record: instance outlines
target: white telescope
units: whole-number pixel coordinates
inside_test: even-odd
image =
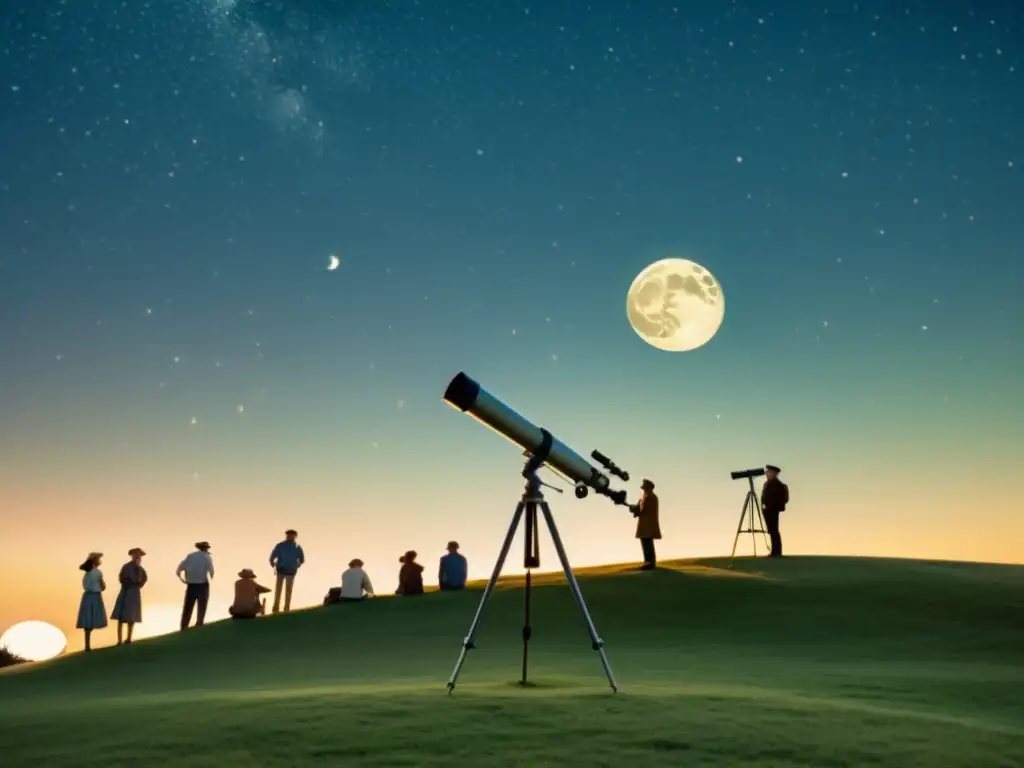
[[[576,497],[584,498],[589,488],[619,504],[625,504],[626,491],[611,491],[609,477],[598,470],[585,459],[553,436],[545,429],[535,425],[485,390],[479,384],[464,373],[459,373],[449,383],[443,398],[448,404],[470,415],[478,421],[524,449],[531,456],[536,466],[547,465],[576,484]]]

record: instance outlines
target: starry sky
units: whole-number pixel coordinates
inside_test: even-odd
[[[309,560],[295,587],[298,604],[316,604],[352,556],[363,558],[380,591],[393,590],[401,551],[418,549],[430,580],[446,541],[458,538],[475,577],[488,575],[521,490],[521,452],[439,399],[459,370],[585,456],[597,447],[632,473],[631,500],[643,476],[655,479],[661,499],[664,557],[728,553],[746,490],[728,472],[769,462],[781,465],[793,500],[782,521],[788,552],[1021,561],[1024,507],[1015,484],[1023,424],[1024,60],[1024,13],[1012,3],[821,3],[497,2],[188,0],[16,3],[0,22],[0,495],[5,551],[0,625],[35,617],[73,630],[84,554],[101,549],[110,582],[132,545],[147,549],[146,631],[170,629],[182,593],[172,571],[197,539],[209,539],[218,570],[211,611],[223,616],[235,571],[251,566],[266,583],[270,548],[294,526]],[[686,354],[657,351],[632,332],[625,314],[625,291],[648,262],[674,255],[704,264],[721,283],[728,308],[720,331],[708,345]],[[631,515],[603,499],[548,493],[574,565],[640,559]],[[508,572],[523,566],[517,544]],[[546,544],[543,567],[558,566]]]

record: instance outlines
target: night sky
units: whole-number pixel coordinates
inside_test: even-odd
[[[351,557],[362,557],[381,592],[393,590],[400,552],[417,548],[430,576],[448,538],[460,539],[474,576],[487,576],[521,489],[521,452],[440,401],[448,380],[461,371],[585,456],[597,447],[632,473],[631,500],[643,476],[655,479],[661,499],[664,557],[729,552],[745,490],[728,472],[769,462],[781,465],[793,500],[782,521],[788,552],[1021,561],[1024,505],[1015,486],[1024,428],[1024,262],[1024,10],[1012,3],[703,3],[352,2],[192,0],[16,3],[0,19],[0,489],[7,589],[0,624],[36,617],[73,628],[82,557],[102,549],[111,578],[133,545],[149,551],[148,606],[181,600],[173,569],[197,539],[210,539],[220,574],[213,605],[228,601],[234,570],[251,566],[266,582],[270,547],[294,526],[310,560],[295,589],[299,603],[317,603]],[[718,336],[698,351],[666,354],[645,344],[627,324],[624,294],[645,264],[671,255],[703,263],[722,284],[728,308]],[[548,494],[575,565],[640,559],[631,515],[601,499]]]

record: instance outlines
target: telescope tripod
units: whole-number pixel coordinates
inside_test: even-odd
[[[760,533],[764,538],[766,552],[770,551],[765,524],[759,500],[753,484],[753,477],[747,477],[749,488],[743,506],[739,523],[734,541],[729,567],[731,568],[736,555],[737,546],[740,535],[744,533],[751,533],[752,539],[754,556],[757,557],[757,534]],[[746,520],[748,527],[743,527]]]
[[[556,549],[571,592],[586,624],[592,647],[598,653],[610,686],[615,693],[619,690],[604,650],[604,644],[597,632],[574,575],[550,509],[541,492],[542,483],[536,475],[537,466],[531,460],[523,472],[526,482],[525,490],[517,506],[497,560],[465,639],[458,659],[447,685],[450,694],[454,688],[468,652],[476,647],[475,638],[487,606],[495,588],[520,523],[525,515],[524,558],[525,578],[522,673],[519,685],[528,686],[528,652],[532,631],[530,623],[530,607],[532,580],[531,569],[540,567],[538,510],[542,513]]]

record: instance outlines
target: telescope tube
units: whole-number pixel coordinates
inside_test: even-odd
[[[577,453],[555,438],[546,430],[535,425],[482,388],[477,382],[461,372],[450,381],[443,397],[444,401],[521,447],[540,462],[548,465],[574,482],[584,484],[601,494],[608,495],[610,480]]]

